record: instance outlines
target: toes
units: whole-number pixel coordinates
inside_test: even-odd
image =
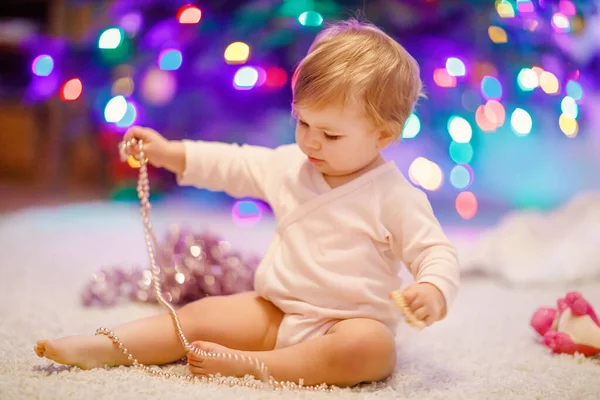
[[[44,357],[45,348],[47,340],[39,340],[34,347],[34,350],[38,356],[39,357]]]
[[[205,376],[206,374],[203,368],[202,367],[198,367],[191,364],[189,364],[188,367],[191,373],[196,376]]]

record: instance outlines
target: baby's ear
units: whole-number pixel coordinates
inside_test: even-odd
[[[391,133],[389,129],[379,129],[377,133],[378,134],[377,147],[380,151],[386,148],[393,142],[395,138]]]

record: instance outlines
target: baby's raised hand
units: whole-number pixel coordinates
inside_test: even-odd
[[[408,307],[417,319],[421,320],[428,326],[429,326],[442,318],[445,313],[445,298],[439,289],[431,283],[418,283],[410,286],[403,290],[401,293]]]
[[[130,139],[143,140],[143,146],[144,154],[149,163],[157,167],[163,167],[177,173],[181,172],[182,167],[181,165],[185,160],[182,161],[183,153],[181,142],[177,142],[169,141],[156,131],[150,128],[136,126],[129,129],[125,134],[123,138],[124,143],[132,140]],[[128,146],[126,149],[127,154],[139,158],[139,150],[137,146]]]

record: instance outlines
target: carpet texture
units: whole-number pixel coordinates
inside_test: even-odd
[[[85,308],[79,303],[79,293],[97,267],[121,264],[147,266],[139,213],[135,205],[92,203],[52,208],[24,210],[0,217],[0,343],[0,400],[38,399],[214,399],[327,398],[370,399],[597,399],[600,392],[600,360],[577,357],[552,355],[538,343],[528,320],[537,307],[543,305],[554,306],[556,299],[568,290],[580,290],[595,307],[600,309],[600,282],[589,282],[563,287],[511,288],[484,277],[464,277],[460,294],[448,318],[421,333],[401,324],[397,337],[399,357],[395,374],[387,382],[336,391],[329,394],[272,392],[161,380],[127,367],[86,371],[56,365],[35,355],[32,348],[37,339],[79,334],[91,334],[100,326],[113,327],[123,322],[165,311],[158,306],[131,303],[105,309]],[[274,223],[266,219],[254,227],[237,227],[227,214],[189,210],[179,203],[157,207],[152,217],[159,237],[169,224],[183,221],[195,230],[209,229],[228,238],[234,247],[247,251],[263,252],[267,245]],[[184,365],[164,367],[182,373],[187,372]]]

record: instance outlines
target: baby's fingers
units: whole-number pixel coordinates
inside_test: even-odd
[[[418,310],[413,311],[414,316],[418,319],[427,323],[427,320],[430,315],[430,313],[427,307],[423,306],[417,309]]]
[[[149,128],[139,127],[141,126],[136,126],[127,130],[122,140],[129,143],[132,139],[141,140],[147,143],[151,137],[151,132],[152,132]]]

